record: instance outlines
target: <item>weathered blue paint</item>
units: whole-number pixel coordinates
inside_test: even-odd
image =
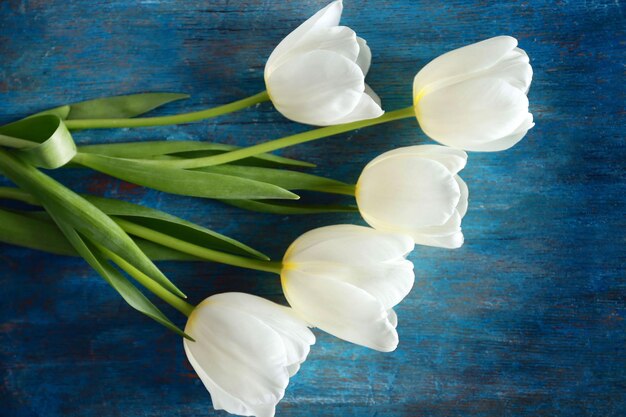
[[[374,63],[369,80],[389,110],[409,104],[413,74],[432,58],[452,48],[498,34],[514,34],[529,53],[536,71],[530,97],[537,124],[525,140],[508,152],[472,155],[463,175],[470,187],[471,205],[464,226],[467,244],[457,251],[420,247],[413,256],[418,279],[413,292],[399,308],[401,345],[395,353],[379,354],[321,334],[307,362],[291,383],[278,412],[282,416],[620,416],[626,407],[624,204],[626,194],[624,132],[624,8],[620,1],[441,1],[383,1],[347,1],[344,22],[357,30],[372,46]],[[159,90],[192,93],[192,100],[163,109],[159,114],[227,102],[263,90],[263,63],[275,44],[292,28],[323,5],[325,1],[174,1],[9,0],[0,2],[0,122],[52,106],[105,95]],[[83,261],[2,245],[0,255],[0,416],[225,416],[211,409],[209,397],[184,357],[180,339],[129,308]],[[204,200],[177,197],[124,184],[89,171],[67,170],[53,174],[72,188],[147,204],[214,228],[278,257],[297,235],[316,226],[358,220],[353,214],[292,217],[253,214]],[[159,139],[215,140],[228,143],[249,144],[306,129],[281,117],[267,103],[250,110],[199,124],[135,130],[87,131],[74,135],[80,143]],[[393,147],[428,142],[413,121],[403,121],[285,150],[283,154],[320,164],[314,172],[353,181],[367,160]],[[163,263],[163,270],[196,301],[218,292],[237,290],[283,300],[276,277],[212,264]]]

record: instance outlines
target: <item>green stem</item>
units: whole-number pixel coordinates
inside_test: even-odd
[[[110,259],[147,289],[167,303],[188,317],[195,308],[192,304],[188,303],[167,290],[120,257],[102,246],[98,245],[99,249]]]
[[[20,149],[30,148],[37,144],[32,141],[17,138],[0,134],[0,146],[5,146]]]
[[[389,112],[377,118],[320,128],[285,137],[232,151],[216,155],[200,158],[161,161],[155,162],[162,166],[167,166],[172,168],[191,169],[228,163],[264,153],[334,135],[365,127],[372,126],[402,119],[415,117],[414,108],[411,106],[406,108]]]
[[[66,120],[65,123],[68,129],[124,128],[155,126],[178,124],[188,123],[219,116],[237,111],[254,105],[269,100],[268,92],[264,91],[255,95],[224,105],[199,111],[168,116],[137,118],[105,119],[74,119]]]
[[[282,267],[282,263],[251,259],[214,250],[202,247],[173,237],[120,218],[113,219],[128,233],[179,251],[199,257],[207,260],[250,269],[280,274]]]
[[[356,184],[347,184],[345,185],[339,185],[333,186],[321,187],[314,191],[319,191],[331,194],[345,195],[355,197]]]
[[[0,199],[8,199],[15,200],[23,202],[27,204],[39,206],[40,204],[38,200],[32,195],[18,188],[14,187],[0,187]]]
[[[280,274],[282,266],[280,262],[274,262],[251,259],[206,248],[177,239],[168,235],[120,218],[112,215],[112,218],[124,231],[128,233],[179,251],[207,260],[245,268]],[[41,206],[41,203],[30,194],[14,187],[0,187],[0,199],[4,198],[21,201],[33,205]]]

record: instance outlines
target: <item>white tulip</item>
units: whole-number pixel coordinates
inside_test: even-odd
[[[393,308],[409,293],[414,281],[413,264],[404,257],[415,247],[412,238],[402,234],[382,232],[367,227],[351,225],[336,225],[311,230],[294,241],[285,254],[281,278],[284,294],[292,308],[309,323],[339,338],[380,351],[393,351],[398,345],[397,318]]]
[[[366,222],[378,230],[409,234],[419,244],[448,248],[459,248],[463,243],[463,235],[461,231],[461,220],[466,212],[468,204],[468,188],[457,174],[466,164],[467,155],[464,151],[437,145],[420,145],[400,148],[384,153],[373,160],[365,167],[357,183],[355,195],[359,211]]]
[[[350,28],[343,26],[338,26],[343,8],[342,1],[335,1],[316,13],[280,42],[267,61],[264,74],[267,91],[276,109],[286,117],[297,122],[322,126],[339,124],[378,117],[383,114],[378,96],[363,82],[371,61],[371,52],[365,41]]]
[[[189,317],[185,330],[195,341],[184,340],[184,348],[189,361],[210,393],[215,410],[222,409],[230,413],[247,416],[268,417],[274,416],[276,406],[283,396],[290,377],[296,373],[309,352],[310,346],[316,339],[303,320],[297,317],[291,309],[256,296],[240,293],[224,293],[207,298],[195,308]]]
[[[527,94],[532,78],[532,70],[527,54],[517,46],[517,39],[507,36],[500,36],[454,50],[434,59],[415,76],[413,89],[414,105],[417,118],[423,131],[433,139],[448,146],[473,151],[498,151],[510,148],[523,138],[529,129],[534,126],[532,114],[528,111],[529,104]]]

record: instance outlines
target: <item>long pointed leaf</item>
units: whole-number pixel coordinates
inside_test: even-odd
[[[159,283],[165,288],[178,295],[183,296],[185,295],[173,284],[163,274],[141,250],[129,236],[109,217],[93,205],[80,196],[48,176],[0,149],[0,166],[3,172],[18,185],[38,199],[48,211],[52,210],[58,213],[68,213],[64,218],[71,226],[90,240],[101,244],[112,252],[117,254],[139,270]]]
[[[119,200],[83,195],[86,199],[105,213],[115,218],[120,217],[130,219],[135,223],[139,224],[181,240],[201,246],[240,255],[251,256],[260,259],[269,260],[267,256],[256,250],[236,240],[211,230],[158,210]]]
[[[173,168],[160,167],[157,161],[147,161],[108,157],[94,154],[77,153],[74,161],[82,165],[129,182],[169,193],[183,195],[208,198],[251,199],[298,199],[297,195],[289,191],[271,184],[232,176]]]
[[[52,108],[30,115],[24,119],[32,118],[44,115],[53,115],[58,117],[62,120],[73,119],[93,119],[116,118],[129,118],[141,115],[171,102],[189,98],[189,95],[177,93],[142,93],[137,94],[107,97],[84,101]]]
[[[296,214],[310,214],[331,213],[354,212],[358,212],[358,208],[355,206],[331,205],[317,205],[283,202],[246,200],[219,200],[225,203],[236,207],[252,211],[265,213],[289,215]]]
[[[101,98],[70,104],[70,111],[67,119],[94,119],[117,118],[131,118],[148,112],[171,102],[189,98],[189,95],[176,93],[144,93],[140,94],[125,95]]]
[[[0,210],[0,241],[11,244],[45,251],[60,255],[76,255],[76,252],[55,224],[48,221],[36,219],[1,209]]]
[[[93,153],[105,156],[133,159],[154,159],[166,156],[172,156],[188,158],[195,158],[209,156],[240,149],[240,147],[226,144],[200,142],[196,141],[150,141],[148,142],[139,142],[104,144],[88,145],[80,146],[79,151],[86,153]],[[267,153],[262,153],[253,157],[235,161],[240,165],[265,166],[289,166],[314,167],[314,164]]]
[[[107,214],[115,218],[133,219],[137,223],[185,241],[206,247],[237,254],[250,256],[261,259],[268,260],[269,258],[261,253],[233,239],[158,210],[114,199],[83,195],[83,197]],[[136,242],[145,244],[138,246],[152,259],[189,259],[189,256],[173,249],[170,249],[158,244],[134,238]],[[41,206],[40,202],[30,194],[18,188],[12,187],[0,187],[0,199],[5,198],[20,201],[35,206]],[[45,226],[45,236],[58,231],[46,210],[23,212],[22,216],[35,221]],[[4,233],[21,236],[22,241],[30,243],[29,235],[25,236],[10,225],[6,229],[0,220],[0,242]],[[33,248],[38,248],[36,224],[30,231],[32,231]],[[7,219],[4,223],[11,223]],[[62,253],[67,255],[67,250]],[[8,211],[8,215],[14,214]],[[7,239],[7,243],[13,242]],[[146,245],[149,252],[146,252]]]
[[[46,212],[16,212],[0,209],[0,242],[42,251],[59,255],[72,256],[79,256],[53,221]],[[142,251],[151,259],[155,261],[199,261],[200,258],[139,238],[132,238]]]
[[[67,117],[70,111],[70,106],[68,105],[65,105],[61,106],[46,110],[36,113],[25,118],[31,118],[43,115],[54,115],[59,117],[60,119],[65,120]]]
[[[198,171],[234,176],[272,184],[285,189],[296,190],[325,191],[329,189],[345,187],[349,187],[349,184],[335,180],[310,174],[290,170],[255,167],[249,167],[230,165],[220,165],[208,167],[199,168]]]
[[[99,253],[94,251],[83,239],[78,232],[67,223],[65,216],[58,217],[54,214],[51,214],[68,240],[80,255],[113,287],[132,308],[144,314],[183,337],[189,337],[173,323],[142,293],[133,285],[118,271],[109,264]]]

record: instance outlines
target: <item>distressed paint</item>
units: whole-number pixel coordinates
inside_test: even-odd
[[[624,6],[618,1],[467,1],[438,2],[408,1],[346,1],[344,20],[372,46],[374,63],[369,80],[389,110],[410,104],[412,75],[432,58],[452,48],[499,34],[514,34],[532,58],[535,74],[529,100],[538,125],[513,150],[492,154],[472,154],[463,175],[470,187],[471,206],[464,223],[466,246],[454,251],[421,247],[413,254],[418,279],[413,292],[399,308],[401,345],[395,353],[382,354],[347,344],[317,331],[318,342],[279,406],[279,416],[620,416],[626,407],[624,240],[626,180],[624,176]],[[223,103],[263,90],[262,72],[265,58],[288,31],[326,3],[322,1],[178,1],[4,0],[0,4],[0,122],[56,105],[106,95],[156,90],[192,93],[190,101],[171,105],[159,114]],[[211,409],[209,397],[186,360],[179,338],[130,309],[84,262],[0,244],[0,416],[226,416]],[[143,203],[195,221],[242,240],[278,258],[292,240],[311,227],[358,220],[352,214],[293,217],[253,214],[205,200],[177,197],[125,184],[89,171],[65,170],[53,174],[72,188]],[[183,126],[76,133],[79,143],[159,139],[213,140],[244,145],[306,129],[284,119],[268,104],[207,122]],[[428,141],[412,121],[403,121],[288,149],[283,154],[317,163],[316,173],[354,181],[365,162],[391,148]],[[217,291],[244,291],[283,301],[276,277],[213,264],[162,263],[163,270],[196,302]]]

